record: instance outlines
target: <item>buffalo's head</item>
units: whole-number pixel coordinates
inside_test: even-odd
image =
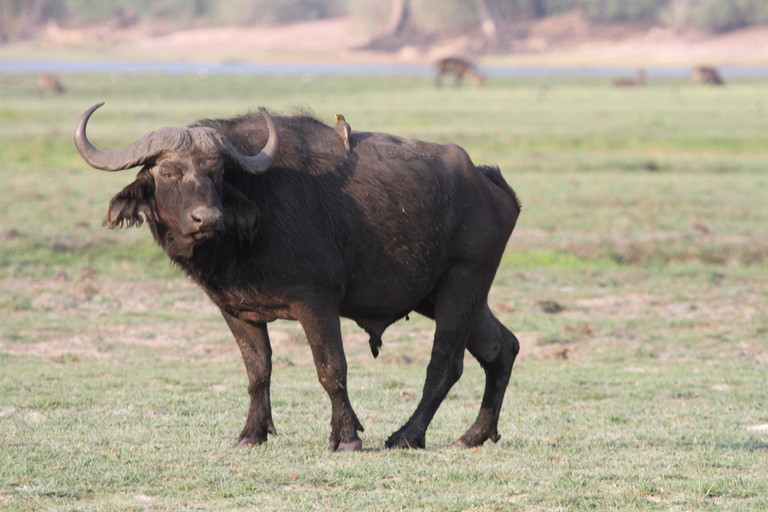
[[[264,173],[269,167],[278,153],[279,135],[273,119],[263,108],[259,108],[267,123],[269,135],[266,145],[257,155],[249,156],[241,154],[221,132],[209,127],[178,128],[168,127],[151,132],[127,148],[116,151],[100,151],[87,140],[86,126],[91,114],[104,103],[100,103],[87,110],[80,118],[75,133],[75,144],[82,158],[94,168],[107,171],[116,171],[142,166],[137,178],[111,200],[104,224],[112,228],[123,226],[140,225],[143,221],[142,214],[146,216],[159,243],[172,255],[189,256],[197,242],[213,238],[231,228],[245,233],[253,229],[259,220],[259,213],[254,204],[224,179],[225,170],[254,174]]]

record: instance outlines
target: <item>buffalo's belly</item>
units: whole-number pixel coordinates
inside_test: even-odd
[[[355,283],[348,286],[340,305],[340,315],[356,320],[367,319],[383,320],[393,318],[397,319],[415,309],[427,299],[434,288],[434,280],[417,280],[417,281],[393,277],[387,281],[366,283]]]

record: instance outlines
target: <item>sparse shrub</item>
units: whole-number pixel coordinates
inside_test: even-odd
[[[698,28],[717,33],[740,28],[765,20],[759,20],[760,10],[765,17],[764,0],[733,0],[729,1],[719,0],[698,0],[695,4],[692,12],[693,22]]]
[[[470,0],[417,0],[412,2],[412,15],[414,24],[429,31],[436,31],[464,26],[472,23],[476,23],[478,19],[474,3]]]
[[[209,21],[218,23],[239,25],[252,23],[261,24],[288,23],[297,21],[321,19],[346,13],[346,8],[343,0],[199,0],[206,2],[205,15]]]
[[[643,21],[651,23],[656,21],[659,9],[667,4],[667,0],[584,0],[584,15],[590,20],[609,23],[616,22]]]
[[[185,25],[202,20],[211,23],[232,24],[237,25],[251,23],[285,23],[295,21],[317,19],[345,14],[347,10],[344,0],[47,0],[42,10],[42,22],[53,19],[61,23],[75,25],[108,19],[119,19],[129,16],[138,20],[152,18],[156,18],[179,25]]]
[[[655,22],[660,8],[665,7],[670,0],[497,0],[499,15],[518,18],[526,16],[533,18],[555,15],[577,10],[581,11],[586,18],[594,21],[607,22],[642,21]]]

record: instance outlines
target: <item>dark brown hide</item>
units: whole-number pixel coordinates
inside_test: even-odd
[[[425,447],[425,433],[440,404],[462,373],[464,351],[468,349],[486,371],[486,386],[476,421],[456,443],[465,446],[481,446],[487,439],[498,440],[497,424],[504,395],[519,345],[516,337],[492,315],[487,303],[488,291],[520,210],[517,198],[496,167],[475,166],[461,147],[427,143],[379,133],[353,132],[350,136],[354,151],[349,155],[332,128],[308,116],[275,117],[273,130],[270,119],[255,113],[231,119],[200,121],[188,130],[226,143],[164,147],[151,156],[131,154],[132,160],[143,166],[136,180],[113,198],[105,222],[109,227],[140,225],[144,216],[156,241],[176,264],[199,284],[221,311],[240,348],[249,378],[250,410],[236,446],[262,444],[274,431],[270,403],[271,352],[267,324],[277,319],[298,320],[305,331],[320,382],[332,401],[330,450],[360,450],[362,443],[357,433],[363,430],[348,397],[347,370],[338,317],[352,318],[370,334],[372,353],[377,355],[386,327],[414,311],[436,320],[436,332],[422,397],[412,417],[386,441],[386,447]],[[268,171],[255,175],[245,173],[237,155],[255,155],[276,138],[279,131],[279,147]],[[78,129],[84,139],[84,122]]]

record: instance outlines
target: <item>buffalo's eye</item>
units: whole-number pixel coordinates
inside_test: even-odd
[[[172,181],[178,178],[178,173],[171,170],[161,170],[160,173],[161,178],[166,181]]]

